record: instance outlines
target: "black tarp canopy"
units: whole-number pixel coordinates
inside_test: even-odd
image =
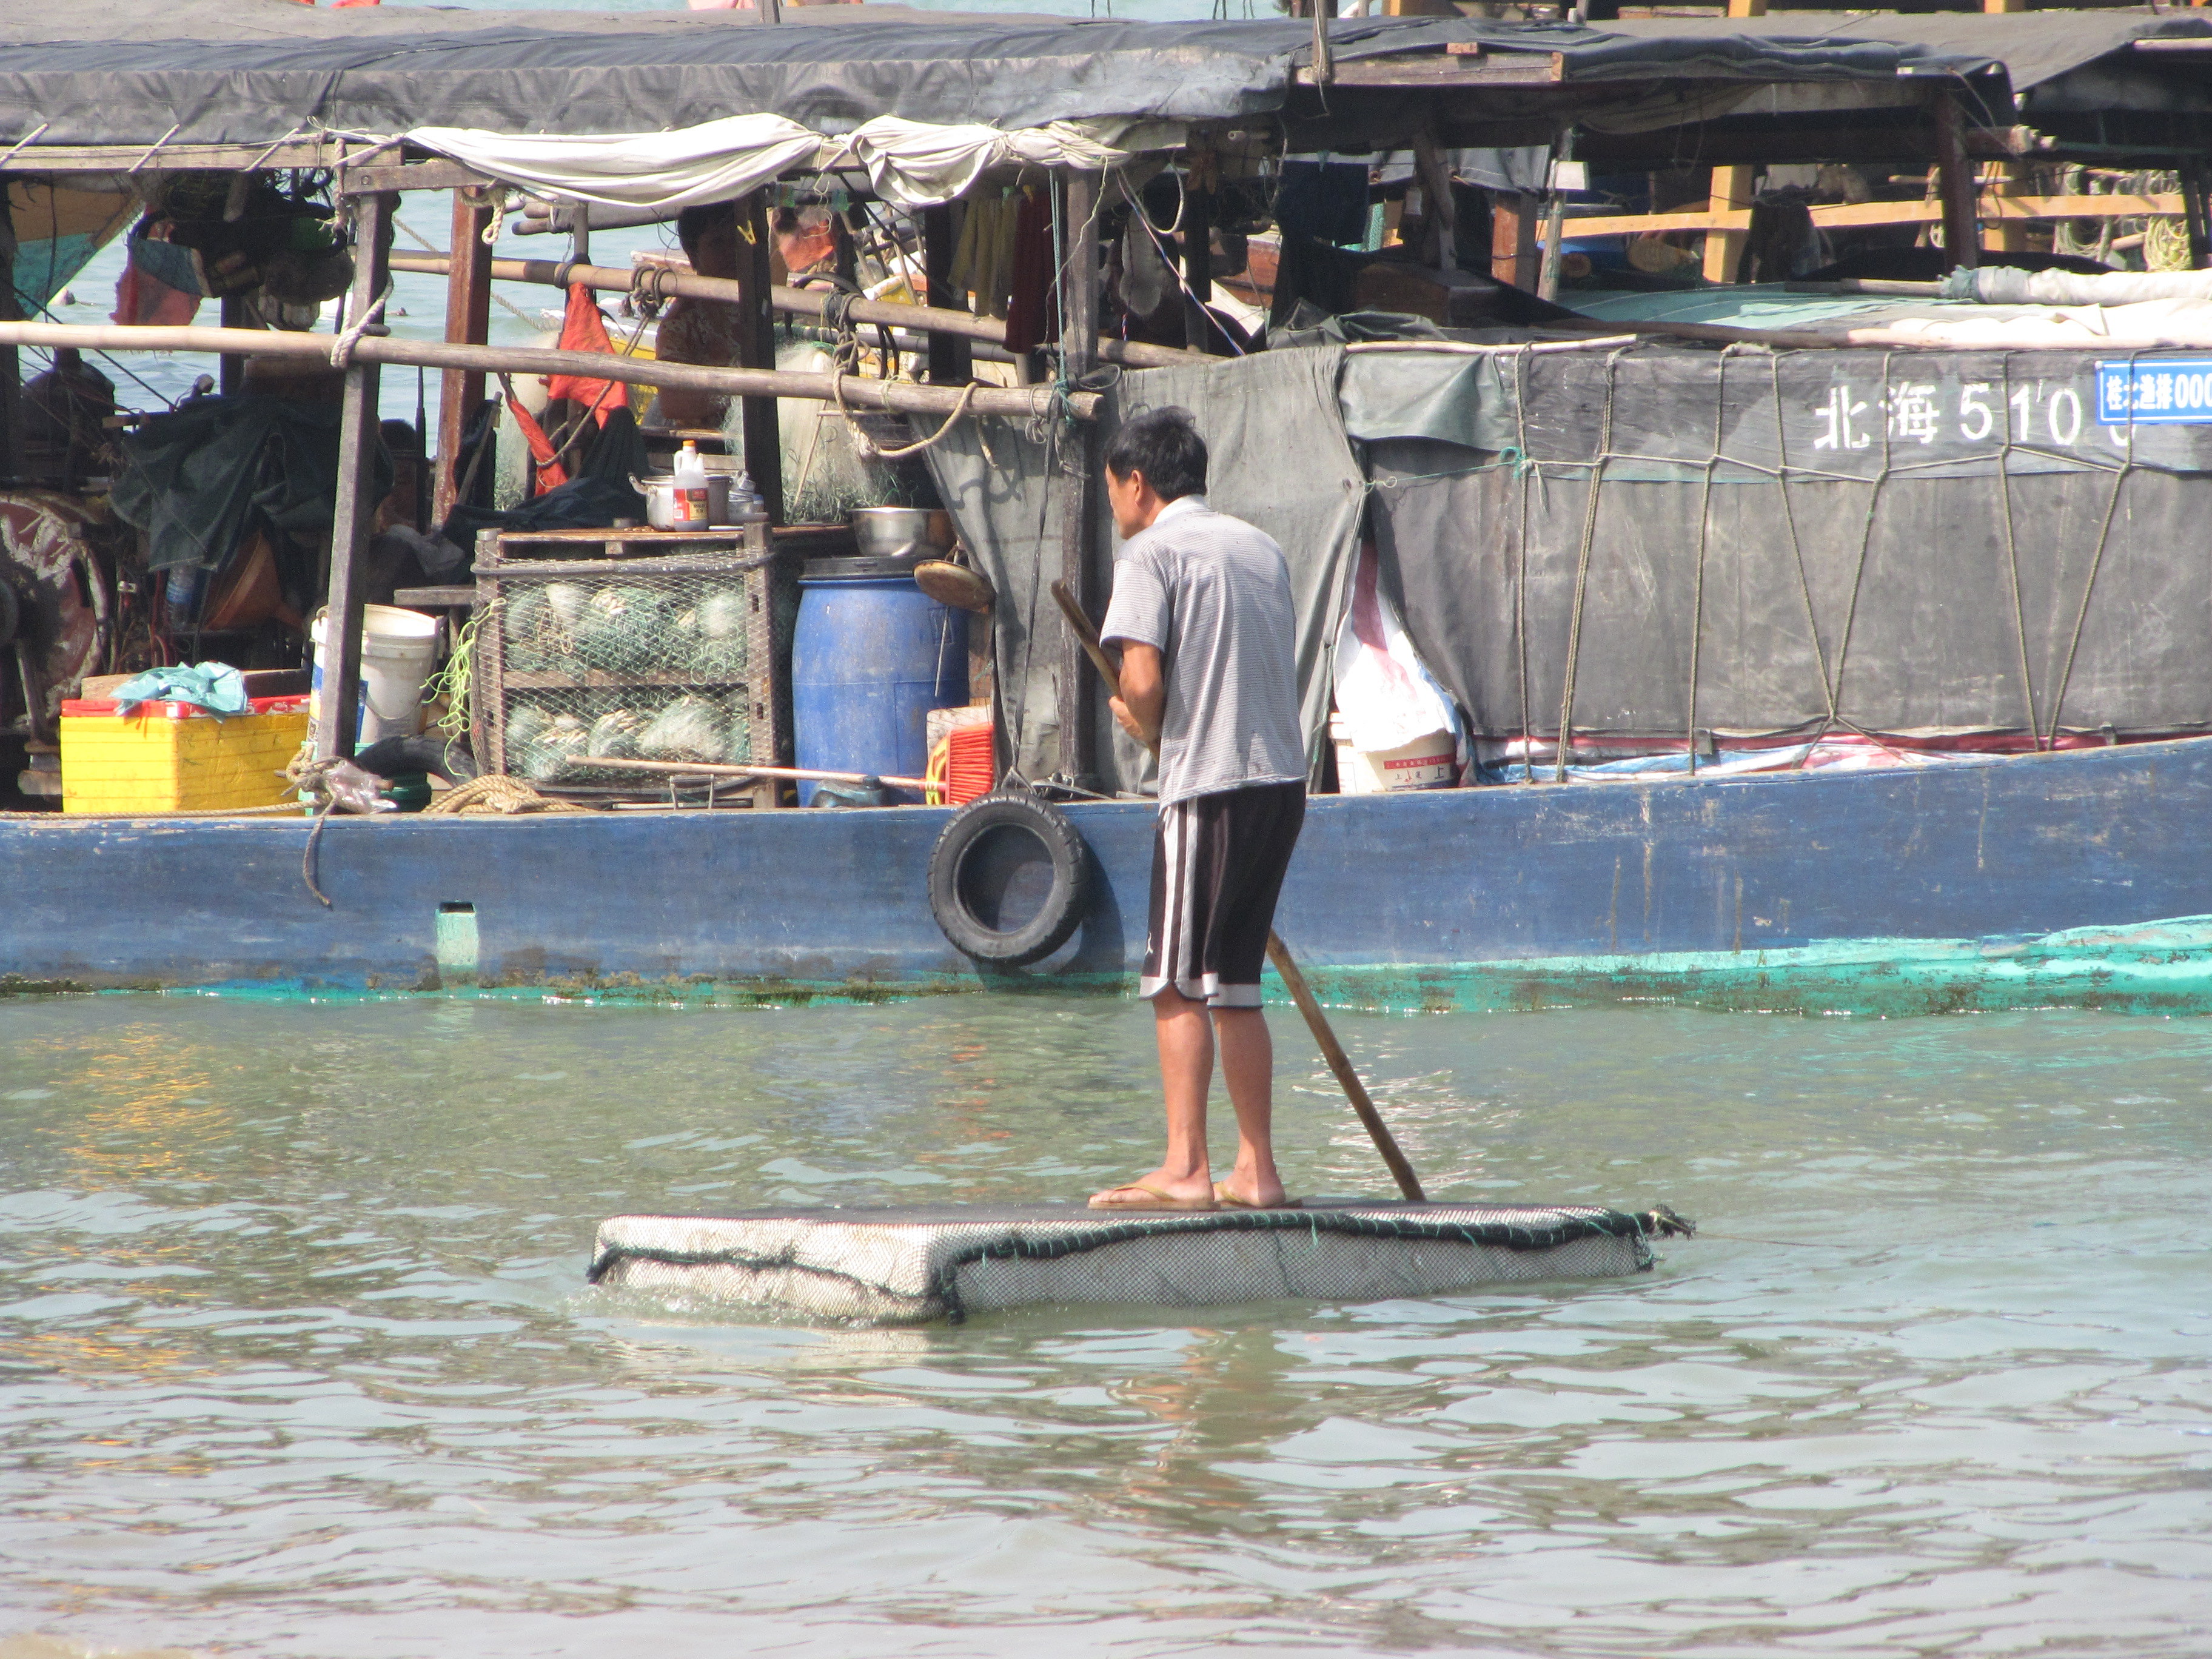
[[[926,13],[893,7],[832,7],[791,14],[805,21],[769,28],[725,13],[492,13],[425,8],[323,10],[280,0],[107,0],[84,4],[13,0],[0,18],[0,145],[43,129],[12,166],[33,164],[40,149],[66,145],[264,143],[313,130],[386,135],[430,124],[513,132],[595,133],[684,127],[731,115],[768,110],[829,132],[886,112],[929,123],[984,122],[1009,128],[1085,117],[1233,119],[1284,109],[1310,55],[1310,25],[1296,20],[1161,23]],[[1878,84],[1917,76],[1978,77],[1988,99],[2008,98],[1999,60],[1967,42],[1932,46],[1854,35],[1378,18],[1336,21],[1330,33],[1340,64],[1422,52],[1438,64],[1455,43],[1462,65],[1557,62],[1549,92],[1617,100],[1629,86],[1856,82]],[[1438,100],[1480,100],[1484,86],[1447,77],[1426,88]],[[1344,86],[1342,96],[1404,99],[1377,88]],[[2154,26],[2202,28],[2193,19]]]
[[[2212,91],[2212,79],[2197,65],[2212,60],[2134,50],[2137,40],[2212,40],[2212,23],[2199,16],[2130,7],[1991,14],[1947,12],[1918,13],[1788,10],[1753,18],[1651,18],[1610,21],[1596,26],[1634,39],[1704,40],[1719,37],[1837,43],[1878,40],[1932,58],[1983,57],[2002,64],[2023,114],[2032,118],[2040,103],[2072,104],[2065,79],[2095,65],[2102,70],[2097,80],[2106,88],[2166,85],[2177,77]]]

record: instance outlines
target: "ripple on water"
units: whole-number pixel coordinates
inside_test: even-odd
[[[1156,1133],[1146,1011],[1088,999],[1048,1011],[967,998],[886,1007],[695,1014],[488,1004],[313,1008],[100,999],[1,1003],[0,1659],[191,1647],[297,1655],[696,1653],[1178,1654],[1235,1645],[1308,1653],[2196,1655],[2212,1615],[2212,1445],[2201,1209],[2212,1028],[2066,1014],[1883,1023],[1703,1016],[1656,1011],[1342,1021],[1433,1190],[1493,1198],[1673,1203],[1708,1225],[1644,1279],[1353,1307],[1048,1310],[922,1330],[814,1329],[580,1286],[592,1224],[620,1209],[915,1198],[951,1203],[1066,1196],[1143,1167]],[[1308,1191],[1372,1188],[1376,1172],[1301,1042],[1281,1031],[1285,1167]]]

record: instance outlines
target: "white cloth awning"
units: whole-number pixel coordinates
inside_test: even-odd
[[[548,199],[661,210],[730,200],[789,173],[860,167],[883,200],[907,208],[933,206],[957,198],[991,168],[1012,164],[1101,170],[1127,161],[1138,150],[1179,147],[1185,137],[1182,124],[1120,120],[1062,122],[1009,131],[981,125],[933,125],[888,116],[877,118],[842,136],[819,133],[779,116],[752,113],[671,131],[592,136],[515,136],[463,128],[422,127],[406,135],[410,143]]]

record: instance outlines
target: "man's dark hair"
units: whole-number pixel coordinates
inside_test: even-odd
[[[679,244],[687,255],[695,255],[698,241],[717,228],[732,228],[732,206],[729,203],[694,205],[682,210],[677,219],[676,228]]]
[[[1115,477],[1124,479],[1140,472],[1147,483],[1164,501],[1204,493],[1207,485],[1208,452],[1188,410],[1171,407],[1148,411],[1124,423],[1108,444],[1103,464]]]

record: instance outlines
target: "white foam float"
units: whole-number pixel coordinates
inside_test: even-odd
[[[1297,1209],[1126,1212],[1054,1206],[787,1210],[720,1217],[620,1215],[601,1224],[587,1277],[592,1283],[672,1292],[816,1317],[872,1323],[916,1323],[1030,1305],[1078,1304],[1184,1306],[1291,1298],[1347,1302],[1444,1294],[1507,1281],[1626,1276],[1653,1267],[1652,1239],[1692,1229],[1663,1206],[1643,1215],[1583,1206],[1493,1206],[1316,1199]]]

